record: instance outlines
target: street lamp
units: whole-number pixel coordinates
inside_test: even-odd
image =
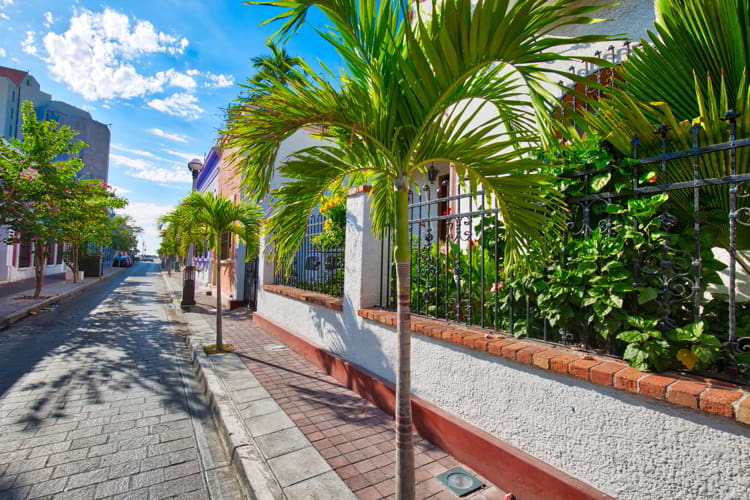
[[[193,264],[194,244],[190,243],[188,251],[188,256],[187,265],[183,274],[183,295],[181,303],[182,306],[190,306],[195,305],[195,271]],[[187,163],[192,176],[192,191],[196,191],[197,178],[204,164],[196,158]]]

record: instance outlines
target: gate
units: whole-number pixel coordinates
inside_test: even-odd
[[[243,300],[252,311],[256,310],[257,304],[258,274],[258,258],[257,258],[245,263],[244,292]]]

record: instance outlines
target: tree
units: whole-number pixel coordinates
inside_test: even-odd
[[[191,242],[197,241],[204,235],[208,237],[209,247],[215,251],[217,256],[216,325],[216,351],[223,352],[221,285],[221,247],[222,237],[227,234],[234,235],[246,246],[246,260],[253,257],[258,253],[259,239],[263,216],[262,212],[256,204],[247,202],[234,202],[223,196],[216,197],[212,192],[201,193],[193,192],[172,212],[163,217],[159,223],[168,225],[165,229],[176,237],[173,242],[173,251],[184,252]]]
[[[73,272],[74,282],[78,281],[79,259],[82,252],[89,243],[98,246],[110,246],[114,241],[116,232],[121,228],[122,219],[111,214],[113,210],[122,208],[127,205],[127,200],[118,197],[111,191],[111,187],[99,180],[79,180],[74,185],[71,191],[62,204],[62,209],[65,215],[60,227],[65,241],[71,244],[70,258],[66,262]]]
[[[264,95],[251,105],[234,107],[227,132],[229,148],[237,148],[234,157],[242,169],[244,188],[258,200],[270,194],[275,201],[268,228],[276,257],[283,261],[292,259],[304,234],[305,221],[327,191],[366,172],[372,180],[372,214],[374,230],[381,236],[388,225],[394,228],[394,255],[397,266],[399,347],[396,392],[397,451],[397,498],[409,499],[414,497],[414,459],[411,416],[410,261],[408,221],[408,192],[416,187],[416,175],[425,175],[432,161],[451,161],[461,177],[465,176],[490,194],[505,223],[507,245],[505,253],[506,270],[523,264],[522,257],[531,241],[541,239],[546,215],[559,208],[557,197],[549,191],[550,178],[535,172],[541,165],[529,156],[530,147],[540,142],[537,126],[547,133],[552,117],[548,74],[560,74],[546,66],[547,62],[573,59],[553,52],[554,48],[608,39],[600,36],[548,37],[558,27],[596,21],[586,16],[598,7],[576,6],[575,0],[560,0],[551,5],[542,0],[498,1],[444,0],[428,20],[419,14],[409,22],[405,2],[390,0],[281,0],[250,3],[286,9],[275,18],[285,21],[277,37],[291,36],[304,22],[310,7],[319,7],[333,26],[321,36],[335,48],[345,65],[338,85],[313,73],[307,65],[302,65],[305,78],[287,82],[275,77],[262,84]],[[270,192],[279,144],[293,133],[306,126],[321,126],[320,136],[331,144],[310,147],[294,154],[282,163],[277,172],[289,181]],[[491,110],[493,115],[485,120],[480,113]]]
[[[33,298],[39,297],[42,289],[49,241],[61,241],[64,234],[64,222],[68,220],[70,214],[65,210],[79,185],[75,177],[84,164],[77,154],[85,144],[81,141],[72,141],[78,133],[68,126],[60,126],[56,121],[38,121],[31,101],[24,101],[21,106],[23,121],[23,141],[13,139],[8,142],[0,141],[0,225],[7,225],[13,233],[5,242],[11,244],[16,243],[35,244],[34,261],[36,284]]]
[[[273,42],[268,42],[267,46],[271,53],[270,55],[257,56],[252,58],[252,65],[256,70],[256,74],[247,81],[252,86],[261,86],[265,83],[275,81],[285,82],[298,78],[294,68],[299,66],[304,62],[300,57],[290,56],[285,47],[279,45]]]
[[[143,233],[143,229],[140,227],[135,225],[133,218],[130,216],[116,216],[116,228],[113,233],[112,237],[111,248],[117,251],[124,251],[131,252],[137,248],[138,236]]]

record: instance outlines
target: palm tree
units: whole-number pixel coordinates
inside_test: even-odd
[[[223,352],[222,317],[221,288],[221,249],[222,237],[227,234],[235,235],[246,247],[246,260],[257,255],[263,215],[259,207],[255,203],[241,202],[233,202],[225,196],[216,196],[211,192],[199,193],[193,191],[176,211],[175,218],[182,229],[184,236],[181,245],[189,245],[191,241],[201,241],[201,235],[208,235],[209,248],[213,248],[217,255],[216,304],[216,351]]]
[[[550,178],[535,172],[540,165],[527,154],[540,140],[537,126],[549,130],[552,95],[548,92],[547,62],[568,58],[549,51],[564,45],[594,42],[608,37],[588,36],[566,38],[546,37],[556,26],[594,22],[586,15],[597,7],[577,7],[574,0],[560,0],[550,6],[546,0],[495,1],[445,0],[428,21],[419,15],[410,23],[404,2],[397,0],[273,0],[250,3],[286,8],[276,19],[287,20],[277,36],[291,36],[304,22],[308,10],[315,5],[325,13],[333,27],[322,36],[332,44],[344,62],[340,84],[334,85],[302,63],[305,78],[286,82],[276,76],[265,85],[269,91],[252,104],[233,108],[226,136],[242,171],[245,189],[259,200],[270,193],[274,203],[268,229],[276,258],[287,263],[295,255],[306,228],[304,222],[327,191],[366,172],[371,182],[373,228],[381,237],[388,226],[394,229],[394,255],[397,266],[399,346],[396,397],[397,446],[396,479],[397,499],[414,498],[414,458],[411,415],[410,258],[408,219],[408,192],[433,161],[451,161],[461,177],[468,176],[474,186],[482,185],[503,217],[506,229],[506,269],[521,265],[529,242],[541,239],[547,215],[559,207],[558,197],[550,192]],[[270,188],[280,143],[300,128],[321,125],[320,136],[331,143],[302,150],[283,161],[277,173],[289,180],[271,193]]]
[[[285,47],[279,45],[272,41],[269,41],[267,46],[271,53],[266,55],[251,58],[252,65],[256,70],[256,74],[248,80],[256,86],[275,80],[285,82],[297,78],[295,68],[301,65],[303,61],[300,57],[290,56]]]

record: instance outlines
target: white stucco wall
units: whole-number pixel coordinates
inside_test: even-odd
[[[530,454],[615,497],[626,499],[747,499],[750,488],[750,429],[726,418],[717,417],[547,371],[415,335],[412,350],[412,381],[414,394],[450,412]],[[345,358],[391,382],[395,382],[397,339],[394,329],[358,317],[345,301],[344,312],[338,312],[260,290],[258,312],[296,334]]]
[[[750,429],[732,420],[707,414],[517,363],[415,334],[412,347],[412,381],[414,394],[618,499],[747,499],[750,488]],[[379,242],[368,235],[352,235],[368,224],[366,194],[356,199],[350,198],[347,234],[344,310],[340,312],[259,290],[258,312],[291,332],[356,364],[393,383],[397,356],[397,337],[395,329],[356,316],[359,305],[368,306],[378,294],[367,286],[378,283]],[[261,266],[261,278],[268,278],[267,263]]]

